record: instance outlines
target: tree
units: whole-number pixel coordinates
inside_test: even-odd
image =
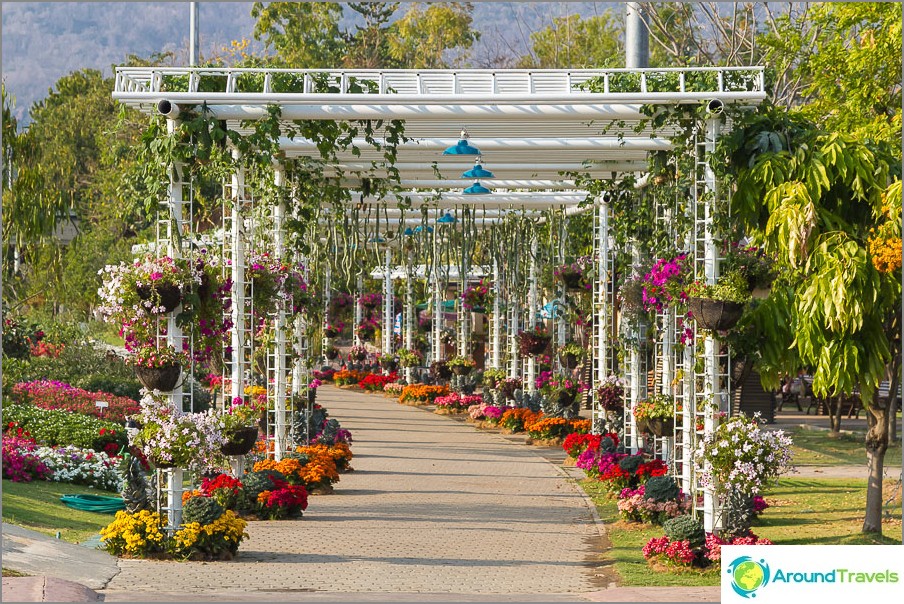
[[[732,213],[777,259],[785,274],[769,298],[756,312],[756,327],[762,340],[760,371],[768,386],[777,387],[782,373],[796,375],[799,368],[812,372],[814,393],[833,401],[833,428],[839,428],[841,398],[858,392],[866,410],[869,427],[865,443],[870,472],[863,532],[881,532],[882,471],[901,364],[899,311],[901,304],[900,259],[895,267],[887,258],[900,256],[900,161],[891,145],[869,145],[847,134],[825,132],[798,116],[787,116],[783,110],[768,108],[755,116],[744,119],[725,142],[737,181]],[[884,380],[890,383],[888,396],[879,396],[879,384]],[[897,244],[896,254],[883,254],[884,248]],[[898,231],[889,226],[892,214]]]
[[[400,20],[393,25],[394,35],[389,37],[389,54],[398,64],[415,69],[433,69],[450,67],[446,56],[450,50],[458,50],[458,55],[453,63],[461,61],[474,42],[479,39],[479,33],[471,29],[473,4],[469,3],[414,3]]]
[[[340,3],[309,3],[282,2],[265,4],[258,2],[252,7],[252,16],[258,19],[254,31],[254,37],[276,51],[278,64],[296,68],[427,68],[446,67],[445,56],[448,51],[465,52],[479,36],[471,27],[472,3],[439,3],[435,4],[411,3],[404,15],[393,22],[400,6],[399,2],[348,3],[348,7],[363,19],[363,26],[343,29],[340,25],[343,13]]]
[[[555,18],[551,25],[530,35],[532,45],[531,54],[521,58],[519,68],[580,68],[613,67],[623,64],[624,48],[621,38],[623,27],[620,19],[608,11],[603,14],[584,19],[578,14]]]
[[[264,40],[268,48],[273,48],[277,54],[277,63],[288,67],[299,68],[327,68],[337,66],[344,53],[345,45],[339,26],[342,10],[339,4],[331,2],[273,2],[269,3],[255,2],[250,15],[257,19],[253,34],[256,40]]]

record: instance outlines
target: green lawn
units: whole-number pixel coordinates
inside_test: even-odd
[[[101,514],[72,509],[58,501],[62,495],[81,494],[115,495],[117,494],[77,485],[44,481],[37,481],[22,483],[4,479],[2,483],[2,517],[3,521],[54,536],[58,530],[63,540],[74,543],[79,543],[97,535],[100,529],[113,521],[113,515]]]
[[[752,526],[755,535],[768,538],[778,544],[901,544],[901,500],[899,491],[896,499],[886,506],[888,520],[883,527],[883,537],[866,536],[860,533],[865,501],[866,480],[842,479],[781,479],[778,485],[764,495],[770,506]],[[611,548],[603,553],[603,559],[613,564],[623,586],[719,586],[718,566],[703,572],[690,571],[678,573],[652,571],[640,551],[649,539],[664,535],[661,527],[622,522],[619,518],[615,499],[610,499],[597,481],[584,480],[580,484],[596,504],[601,519],[607,528]],[[888,482],[886,491],[890,497],[895,487]]]
[[[802,466],[862,465],[866,463],[866,454],[862,435],[832,434],[825,431],[798,429],[789,433],[793,441],[794,465]],[[902,457],[900,440],[894,446],[890,446],[885,456],[885,463],[892,466],[900,466]]]

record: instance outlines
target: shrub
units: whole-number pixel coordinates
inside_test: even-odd
[[[38,381],[18,383],[12,388],[11,399],[18,403],[27,403],[43,409],[57,409],[89,415],[124,424],[127,417],[139,413],[139,405],[137,401],[103,392],[93,392],[81,389],[62,382],[49,380],[38,380]],[[104,409],[98,408],[94,403],[99,400],[106,401],[109,406]]]
[[[668,520],[663,525],[663,530],[670,541],[687,541],[691,547],[697,547],[702,546],[705,542],[705,533],[701,522],[694,515],[682,515]]]
[[[99,452],[70,445],[63,447],[40,447],[35,450],[35,454],[48,468],[52,474],[50,478],[54,481],[75,484],[82,484],[101,489],[118,492],[123,481],[118,470],[119,459],[110,456],[103,452]]]
[[[212,523],[205,525],[198,523],[186,523],[173,535],[169,547],[174,556],[181,558],[202,559],[229,559],[234,556],[241,542],[248,535],[244,532],[248,522],[238,517],[232,510],[226,510]]]
[[[166,547],[164,527],[165,522],[159,513],[143,510],[135,513],[120,511],[116,512],[114,521],[100,531],[102,543],[107,551],[114,555],[125,555],[140,557],[164,552]]]
[[[618,463],[619,467],[624,471],[630,474],[635,474],[640,465],[644,461],[644,457],[641,455],[633,455],[622,458]]]
[[[645,487],[641,486],[635,489],[626,488],[622,490],[618,497],[617,507],[621,516],[627,521],[650,523],[660,525],[671,518],[688,513],[691,508],[691,500],[685,497],[664,501],[656,501],[645,497]]]
[[[274,480],[285,481],[285,476],[279,471],[268,469],[263,470],[254,471],[245,475],[243,480],[245,500],[253,506],[256,503],[258,495],[262,492],[273,488]]]
[[[437,397],[444,396],[449,394],[449,388],[446,386],[442,386],[418,384],[407,385],[403,390],[399,398],[400,403],[416,402],[433,403]]]
[[[376,374],[372,373],[367,375],[358,382],[358,386],[363,389],[369,391],[380,391],[384,390],[385,386],[390,383],[395,382],[399,376],[395,371],[387,375]]]
[[[223,507],[227,509],[235,509],[243,494],[244,487],[241,481],[227,474],[220,474],[213,478],[204,477],[201,486],[201,493],[206,496],[211,497],[215,500]]]
[[[14,433],[10,435],[4,434],[2,438],[2,477],[17,482],[29,482],[34,479],[48,479],[51,475],[51,470],[44,464],[36,453],[37,446],[33,439]]]
[[[644,498],[657,502],[664,502],[672,500],[677,500],[680,494],[680,489],[672,476],[655,476],[648,479],[644,486]]]
[[[89,416],[60,410],[47,410],[25,405],[12,405],[4,409],[4,419],[7,423],[4,431],[18,426],[29,432],[36,441],[49,446],[70,445],[116,454],[123,446],[127,445],[127,437],[125,429],[119,424]]]
[[[188,524],[196,522],[203,526],[210,524],[219,519],[225,510],[213,497],[201,496],[189,498],[183,505],[182,518],[184,523]]]

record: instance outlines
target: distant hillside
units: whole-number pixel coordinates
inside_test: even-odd
[[[75,70],[91,67],[111,74],[111,65],[123,62],[129,54],[146,57],[154,53],[170,51],[176,53],[176,64],[186,64],[189,29],[189,2],[76,2],[60,3],[38,2],[2,3],[2,72],[9,91],[16,97],[16,115],[22,121],[34,101],[42,99],[60,76]],[[617,3],[569,2],[531,3],[527,2],[475,2],[475,28],[482,33],[480,44],[472,52],[471,65],[475,67],[503,66],[527,51],[530,33],[546,26],[553,18],[577,12],[587,16],[603,12],[608,8],[623,10]],[[199,14],[202,55],[208,55],[234,40],[251,37],[254,21],[250,16],[251,2],[200,2]]]

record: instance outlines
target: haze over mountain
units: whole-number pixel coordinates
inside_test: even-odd
[[[8,90],[16,99],[15,115],[22,120],[34,102],[41,99],[61,76],[78,69],[94,68],[110,74],[112,65],[124,62],[129,54],[147,58],[155,53],[174,52],[174,65],[187,65],[189,26],[189,2],[4,2],[2,6],[2,71]],[[474,28],[481,32],[481,39],[471,54],[471,67],[501,66],[528,51],[530,33],[546,26],[556,17],[577,13],[587,16],[601,13],[610,8],[622,12],[619,3],[563,2],[532,3],[528,2],[474,2]],[[252,2],[199,2],[201,57],[213,55],[233,40],[252,39],[254,20],[250,15]],[[253,42],[252,48],[261,49],[261,44]]]

